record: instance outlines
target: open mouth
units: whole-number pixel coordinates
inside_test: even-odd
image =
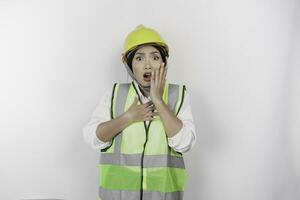
[[[144,81],[149,82],[151,81],[151,73],[144,73],[143,75]]]

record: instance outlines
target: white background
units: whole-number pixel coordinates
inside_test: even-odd
[[[9,200],[32,198],[58,198],[70,200],[88,200],[97,199],[98,189],[98,174],[97,167],[99,152],[92,149],[84,143],[81,130],[87,121],[106,88],[111,87],[114,82],[125,82],[129,80],[120,58],[123,42],[127,33],[140,24],[154,28],[160,32],[171,48],[167,81],[185,84],[190,93],[198,140],[195,147],[185,155],[186,164],[189,174],[185,196],[187,200],[295,200],[300,198],[300,159],[298,153],[300,149],[299,123],[300,119],[300,28],[300,3],[296,0],[242,0],[146,1],[138,0],[134,1],[58,0],[45,1],[39,0],[16,1],[0,0],[0,121],[1,125],[0,154],[0,199]]]

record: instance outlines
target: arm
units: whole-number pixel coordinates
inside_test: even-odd
[[[109,121],[99,124],[96,131],[96,134],[99,139],[104,142],[108,142],[109,141],[115,136],[129,125],[130,125],[131,121],[125,112],[121,115]]]
[[[112,140],[114,136],[115,136],[132,123],[142,121],[147,121],[153,119],[154,112],[152,114],[153,106],[152,102],[147,103],[139,105],[139,101],[137,95],[132,104],[128,110],[122,114],[118,116],[113,119],[110,118],[110,103],[111,95],[107,92],[103,96],[100,102],[97,106],[93,113],[91,118],[87,125],[83,129],[83,133],[86,143],[90,144],[94,148],[98,148],[103,149],[111,145]]]
[[[157,111],[163,123],[165,131],[168,137],[172,137],[173,136],[181,129],[183,125],[180,119],[178,119],[175,115],[169,108],[167,104],[165,104],[162,98],[163,93],[166,81],[167,67],[165,67],[165,63],[162,62],[159,68],[151,71],[151,80],[150,95]]]
[[[182,121],[175,116],[175,115],[164,102],[165,101],[160,101],[155,104],[155,106],[163,123],[165,131],[168,137],[172,137],[182,129],[183,125]]]
[[[112,138],[125,128],[131,123],[130,119],[126,113],[123,114],[113,119],[110,118],[110,109],[111,89],[105,91],[100,101],[93,112],[90,120],[83,129],[83,133],[85,141],[92,147],[96,149],[98,148],[102,149],[107,147],[111,145]]]
[[[164,102],[159,102],[156,107],[158,111],[164,126],[166,133],[168,137],[168,142],[169,146],[173,148],[175,151],[183,153],[189,151],[194,145],[196,141],[195,127],[190,103],[190,97],[189,93],[185,90],[185,97],[181,108],[179,111],[178,116],[175,115]]]
[[[168,137],[168,143],[170,147],[171,147],[178,152],[184,153],[190,150],[194,145],[196,141],[196,134],[194,122],[190,103],[190,97],[189,93],[185,90],[185,97],[181,108],[177,116],[182,121],[183,125],[182,129],[172,137]]]
[[[104,92],[102,97],[93,112],[90,119],[86,125],[84,126],[82,130],[85,143],[92,147],[94,149],[103,149],[111,145],[111,141],[106,142],[102,141],[96,136],[97,128],[100,124],[109,120],[110,120],[110,107],[111,91],[111,87]]]
[[[109,121],[100,124],[97,128],[96,134],[99,139],[103,141],[109,141],[120,132],[132,123],[136,122],[149,120],[152,119],[153,115],[152,111],[153,109],[152,104],[154,103],[150,102],[141,105],[140,106],[138,101],[139,101],[137,96],[136,95],[132,104],[127,111],[113,119]]]
[[[167,68],[168,67],[164,68],[164,64],[163,62],[159,69],[152,71],[151,78],[151,86],[150,95],[155,106],[159,114],[164,126],[166,134],[168,137],[168,142],[169,146],[179,152],[185,152],[192,148],[196,140],[195,129],[193,121],[192,113],[190,107],[189,96],[185,90],[186,96],[183,101],[183,105],[178,114],[178,118],[167,106],[162,99],[163,90],[165,82],[165,78],[167,73]]]

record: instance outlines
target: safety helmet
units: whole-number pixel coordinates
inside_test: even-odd
[[[140,87],[149,92],[150,92],[150,86],[146,86],[141,85],[135,77],[129,63],[128,62],[128,54],[129,54],[141,46],[145,45],[146,44],[157,46],[158,45],[163,52],[166,57],[169,57],[169,48],[167,44],[157,31],[153,29],[140,24],[133,31],[128,34],[124,42],[123,47],[122,56],[122,60],[125,65],[127,71],[131,78],[137,82]]]
[[[141,45],[148,44],[155,44],[161,46],[164,51],[165,54],[168,58],[169,54],[169,48],[166,42],[165,41],[157,31],[153,29],[140,24],[133,31],[128,34],[124,42],[123,47],[122,56],[122,60],[123,62],[127,62],[127,56],[129,52],[130,52],[137,47]]]

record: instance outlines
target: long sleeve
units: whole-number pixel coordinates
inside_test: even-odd
[[[183,153],[189,151],[194,145],[196,141],[195,127],[194,125],[192,113],[190,103],[190,97],[189,93],[185,90],[185,95],[183,103],[181,108],[177,116],[181,120],[183,124],[182,128],[177,134],[170,138],[168,138],[168,143],[170,147],[179,152]],[[86,124],[82,130],[85,142],[93,148],[96,149],[102,149],[107,147],[111,145],[111,141],[104,142],[99,139],[96,134],[96,130],[99,124],[106,121],[110,120],[111,89],[105,91],[100,101],[96,107],[91,117],[90,121]],[[138,91],[143,103],[147,103],[150,99],[148,99],[142,95],[138,88]],[[150,121],[146,121],[148,127],[149,122]]]
[[[172,137],[168,138],[168,143],[170,147],[179,152],[184,153],[190,150],[194,145],[196,141],[196,136],[194,123],[191,108],[190,101],[190,97],[189,93],[185,90],[185,97],[181,108],[177,116],[182,122],[183,124],[182,129],[176,134]]]
[[[82,129],[84,140],[88,145],[95,149],[102,149],[107,147],[111,145],[111,141],[105,142],[102,141],[97,137],[96,132],[98,125],[103,122],[111,120],[110,119],[110,107],[111,89],[107,89],[104,93],[100,101],[93,112],[91,117],[89,121]]]

